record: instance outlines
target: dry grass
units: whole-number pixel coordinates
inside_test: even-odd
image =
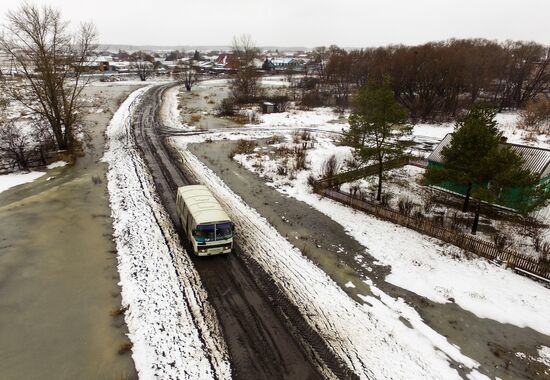
[[[132,343],[128,341],[119,345],[118,353],[119,355],[123,355],[131,351],[133,344]]]
[[[92,180],[93,184],[97,185],[102,184],[102,180],[100,176],[92,176]]]
[[[249,154],[253,153],[255,148],[257,147],[257,143],[255,141],[251,140],[246,140],[240,139],[242,140],[239,140],[236,147],[231,151],[230,156],[231,160],[236,154]]]
[[[267,140],[267,144],[272,145],[281,143],[285,141],[285,138],[281,135],[276,134],[272,136]]]
[[[197,123],[201,120],[202,116],[199,114],[192,114],[190,117],[190,121],[192,124],[196,124]]]
[[[111,311],[110,314],[111,316],[115,317],[123,315],[128,309],[128,306],[122,306],[118,308]]]

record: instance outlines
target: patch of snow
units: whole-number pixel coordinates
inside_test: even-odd
[[[46,174],[45,172],[32,171],[27,173],[12,173],[8,174],[0,175],[0,193],[7,190],[11,188],[22,184],[29,183]]]
[[[432,137],[436,138],[440,140],[444,138],[448,133],[452,133],[454,130],[454,123],[433,124],[422,123],[413,125],[412,136],[419,136]]]
[[[66,166],[68,163],[65,161],[60,160],[52,163],[48,165],[47,164],[47,169],[52,169]]]
[[[354,282],[348,281],[344,286],[347,288],[353,288],[357,287],[352,283]]]
[[[109,164],[108,185],[122,292],[122,303],[129,308],[124,314],[133,346],[132,354],[140,379],[162,378],[167,379],[228,379],[231,375],[227,351],[217,319],[190,258],[181,246],[177,234],[156,193],[154,183],[134,141],[131,131],[131,117],[133,108],[146,88],[133,92],[124,102],[114,115],[107,129],[108,148],[103,159]]]
[[[542,347],[538,349],[538,352],[539,358],[535,359],[538,361],[541,363],[542,363],[548,367],[550,367],[550,347],[544,346],[540,346]]]
[[[161,112],[163,113],[162,118],[168,125],[170,127],[180,129],[178,128],[182,128],[182,120],[180,111],[178,108],[178,94],[180,90],[181,86],[175,86],[170,88],[165,92],[164,97],[161,108]]]

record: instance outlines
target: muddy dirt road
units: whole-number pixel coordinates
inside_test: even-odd
[[[229,350],[234,377],[238,379],[313,379],[321,378],[315,364],[310,363],[310,356],[306,355],[306,349],[313,350],[319,359],[334,373],[345,374],[346,370],[340,367],[340,363],[313,337],[309,335],[310,331],[300,325],[300,317],[288,310],[289,305],[274,297],[268,300],[259,288],[257,281],[261,282],[262,289],[270,288],[270,279],[260,272],[253,275],[237,254],[223,257],[195,258],[194,263],[209,295],[209,299],[216,310]],[[137,141],[154,179],[159,194],[177,228],[181,231],[175,209],[175,196],[177,187],[193,183],[193,179],[187,178],[175,162],[158,132],[163,127],[159,115],[163,93],[169,86],[164,85],[155,87],[146,92],[136,109],[134,120],[134,129]],[[290,334],[287,327],[289,323],[295,327],[294,332],[300,335],[302,345],[297,343],[294,336]]]
[[[0,379],[94,379],[135,378],[134,364],[129,354],[118,355],[119,346],[128,341],[123,318],[111,316],[111,312],[118,309],[120,305],[116,256],[111,238],[112,229],[105,182],[93,182],[92,177],[103,179],[107,166],[99,160],[103,155],[105,141],[103,133],[113,113],[128,94],[138,87],[119,85],[86,87],[85,94],[96,106],[84,116],[92,132],[91,146],[75,165],[51,170],[37,181],[0,193]]]

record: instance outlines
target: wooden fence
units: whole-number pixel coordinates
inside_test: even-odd
[[[349,193],[344,192],[331,188],[320,186],[315,186],[315,191],[320,194],[326,197],[345,204],[373,215],[380,218],[441,240],[478,255],[487,259],[503,263],[510,267],[518,268],[544,278],[550,280],[550,263],[540,262],[532,258],[509,249],[505,250],[500,250],[493,244],[462,232],[445,228],[429,219],[423,218],[419,218],[402,214],[399,212],[370,201],[354,197]]]
[[[379,169],[377,164],[337,174],[333,177],[319,180],[318,179],[317,184],[323,187],[332,186],[338,186],[345,183],[352,182],[359,179],[369,176],[377,174]],[[409,158],[403,157],[392,160],[384,162],[383,170],[388,170],[397,168],[409,164]]]
[[[29,169],[32,169],[42,167],[46,165],[46,163],[50,162],[59,158],[59,155],[66,151],[49,151],[44,153],[43,157],[38,153],[33,154],[28,160],[28,165]],[[21,170],[20,169],[16,162],[12,160],[0,160],[0,175],[12,173]]]

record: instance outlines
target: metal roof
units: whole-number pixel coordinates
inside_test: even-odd
[[[544,178],[550,175],[550,150],[542,148],[508,143],[501,143],[502,145],[506,145],[521,156],[524,160],[523,168],[537,174],[542,178]],[[452,141],[452,133],[450,133],[445,136],[428,157],[428,161],[443,163],[442,149]]]
[[[189,211],[195,220],[196,224],[211,224],[217,222],[229,222],[230,219],[221,206],[206,186],[200,185],[191,185],[178,188],[178,194],[185,203]]]

